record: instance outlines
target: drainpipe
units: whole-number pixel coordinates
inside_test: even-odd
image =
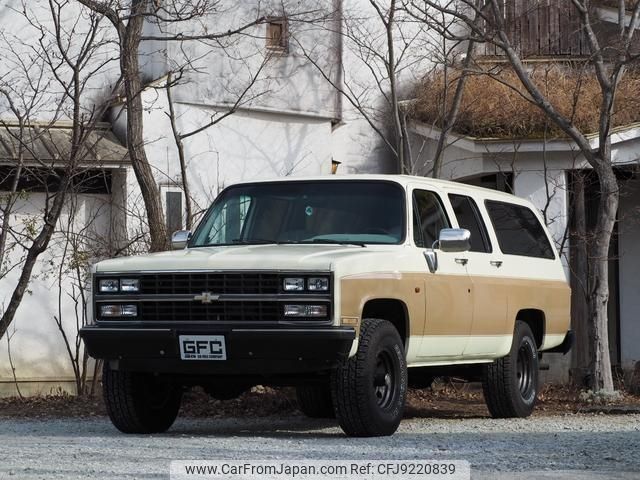
[[[343,86],[343,4],[343,0],[333,0],[334,30],[334,50],[337,63],[337,67],[335,70],[335,77],[333,80],[334,83],[341,91]],[[332,123],[334,128],[338,126],[342,123],[343,113],[343,101],[342,94],[336,91],[334,106],[334,119]]]

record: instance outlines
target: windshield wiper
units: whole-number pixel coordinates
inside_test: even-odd
[[[234,239],[232,240],[233,244],[242,245],[251,245],[272,244],[278,244],[279,242],[275,240],[269,239],[251,238],[253,239]]]
[[[348,245],[354,245],[364,247],[367,245],[363,242],[353,241],[348,240],[344,241],[340,240],[324,239],[314,239],[306,241],[302,241],[299,243],[314,243],[325,244]]]

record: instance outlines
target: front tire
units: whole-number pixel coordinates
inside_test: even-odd
[[[366,437],[391,435],[397,430],[403,415],[407,391],[407,369],[403,343],[397,330],[390,322],[378,319],[363,319],[361,326],[358,350],[353,357],[342,360],[331,376],[332,395],[336,416],[341,427],[348,436]]]
[[[528,417],[532,412],[537,400],[539,364],[536,342],[529,325],[521,321],[516,321],[511,349],[508,355],[484,367],[483,372],[483,390],[486,404],[490,413],[493,418],[501,418]]]
[[[103,367],[103,395],[107,412],[114,426],[123,433],[138,433],[142,434],[161,433],[169,429],[176,419],[180,406],[182,394],[182,386],[174,384],[170,379],[164,379],[148,373],[126,372],[111,369],[107,360]]]

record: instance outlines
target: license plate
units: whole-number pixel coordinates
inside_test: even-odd
[[[209,336],[205,335],[200,335],[184,336],[179,336],[180,354],[182,360],[206,360],[210,361],[219,360],[226,360],[226,349],[224,336],[220,335]]]

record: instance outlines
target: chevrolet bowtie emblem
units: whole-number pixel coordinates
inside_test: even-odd
[[[208,304],[213,302],[219,300],[220,295],[216,295],[211,293],[212,292],[202,292],[202,294],[200,295],[196,295],[193,300],[200,301],[204,304]]]

